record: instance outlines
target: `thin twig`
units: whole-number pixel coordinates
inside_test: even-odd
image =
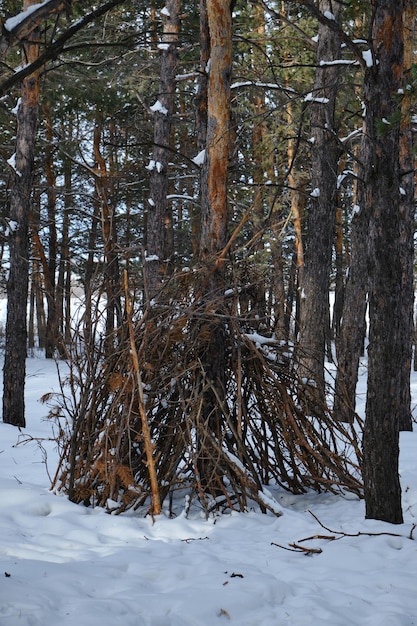
[[[348,537],[369,536],[373,537],[382,536],[405,537],[405,535],[398,533],[388,532],[384,531],[378,532],[366,532],[358,531],[355,533],[349,533],[342,531],[336,531],[332,530],[323,524],[315,514],[311,510],[307,510],[319,524],[323,528],[329,532],[341,535],[341,537]],[[415,523],[408,537],[409,539],[413,539],[412,534],[413,531],[416,526]]]

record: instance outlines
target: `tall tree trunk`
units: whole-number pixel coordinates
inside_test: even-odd
[[[304,255],[303,232],[303,228],[306,200],[306,187],[307,183],[305,174],[297,168],[297,143],[296,138],[291,136],[289,140],[287,149],[288,167],[288,185],[290,194],[291,210],[294,232],[294,249],[291,273],[288,289],[286,311],[286,327],[287,339],[290,335],[290,326],[295,302],[294,325],[294,330],[293,334],[295,343],[299,337],[299,325],[300,321],[299,308],[301,289],[303,282]],[[289,101],[286,112],[289,127],[293,127],[293,114],[291,101]]]
[[[53,164],[54,155],[53,132],[51,115],[49,102],[46,102],[43,107],[43,113],[45,120],[46,153],[45,162],[45,172],[47,184],[47,221],[48,231],[48,260],[45,268],[48,274],[45,278],[47,307],[46,341],[45,352],[46,358],[53,358],[59,343],[59,322],[56,298],[56,282],[57,250],[58,246],[57,239],[56,212],[56,177]]]
[[[147,221],[145,269],[145,277],[148,299],[151,301],[156,299],[161,289],[163,276],[166,269],[167,257],[171,252],[169,244],[171,237],[169,231],[172,227],[172,218],[169,214],[170,206],[167,198],[169,187],[168,170],[170,151],[172,120],[176,85],[177,46],[180,24],[180,0],[167,0],[162,16],[164,24],[163,28],[162,41],[159,45],[161,52],[160,85],[157,100],[152,108],[154,115],[154,145],[152,158],[148,167],[150,171],[150,198]]]
[[[317,66],[314,87],[310,96],[311,104],[311,194],[305,243],[301,306],[301,326],[299,350],[299,375],[307,381],[313,398],[317,396],[321,403],[324,399],[324,368],[326,337],[326,329],[328,325],[329,289],[337,198],[337,185],[338,163],[341,154],[336,137],[334,114],[340,68],[331,62],[340,58],[341,42],[340,34],[326,25],[320,23],[318,31],[317,58]],[[342,4],[324,0],[320,0],[319,7],[322,13],[331,12],[336,22],[341,23]]]
[[[9,238],[10,260],[10,268],[7,286],[7,310],[3,394],[3,421],[21,427],[25,427],[25,408],[24,397],[27,347],[27,310],[29,263],[29,217],[32,187],[36,133],[38,117],[39,85],[38,73],[33,73],[22,82],[21,100],[17,114],[17,127],[14,180],[10,198],[10,234]],[[22,48],[23,63],[30,63],[38,57],[39,30],[35,29],[28,37]],[[31,0],[26,0],[24,4],[25,10],[35,3]]]
[[[399,394],[404,344],[401,334],[404,330],[403,301],[411,296],[402,293],[401,231],[400,218],[401,197],[400,146],[400,125],[397,117],[398,95],[403,87],[403,61],[404,31],[403,18],[404,2],[400,0],[373,0],[372,44],[373,64],[365,70],[364,94],[366,126],[369,137],[370,161],[371,169],[367,174],[367,201],[370,207],[369,247],[368,264],[370,270],[369,289],[370,324],[366,416],[363,440],[363,476],[367,518],[379,519],[392,523],[402,523],[401,490],[398,472],[399,444]]]
[[[368,131],[368,119],[365,117],[362,131],[361,144],[359,152],[359,163],[351,226],[349,272],[345,287],[342,321],[337,340],[337,370],[335,383],[334,404],[333,411],[336,419],[346,422],[353,422],[355,417],[356,393],[360,357],[363,352],[363,347],[366,330],[366,321],[365,317],[367,305],[368,277],[368,267],[367,263],[370,207],[367,197],[368,191],[368,178],[372,170],[372,143],[371,135]]]
[[[94,196],[93,201],[93,214],[91,220],[91,226],[88,237],[88,254],[85,265],[84,284],[84,290],[85,308],[83,320],[83,326],[84,342],[89,347],[94,339],[93,327],[94,325],[93,312],[93,304],[94,282],[96,276],[95,258],[97,247],[97,242],[99,230],[100,214],[100,206],[98,198]]]
[[[403,359],[401,370],[401,380],[399,388],[400,399],[399,420],[399,428],[403,431],[412,431],[411,399],[410,380],[413,336],[414,280],[414,227],[415,207],[414,184],[414,149],[413,134],[410,118],[411,107],[414,99],[409,90],[404,89],[401,111],[400,140],[401,200],[400,207],[400,236],[402,271],[401,291],[403,295],[401,311],[402,323],[402,338],[404,342],[401,352]],[[416,8],[414,0],[404,0],[404,83],[409,84],[414,57]]]
[[[64,157],[64,210],[62,229],[62,235],[60,249],[60,259],[57,283],[57,308],[60,324],[59,331],[62,338],[62,344],[60,348],[61,357],[65,355],[65,344],[69,343],[71,336],[71,308],[70,304],[71,296],[71,271],[69,237],[70,215],[73,204],[72,181],[72,171],[71,162],[68,158]]]
[[[271,181],[274,177],[273,146],[272,139],[267,124],[267,111],[264,94],[260,90],[256,90],[254,97],[254,111],[256,111],[256,120],[252,132],[253,158],[253,180],[256,187],[251,220],[252,227],[249,237],[252,241],[252,248],[254,255],[262,253],[264,246],[264,232],[266,221],[266,212],[272,215],[274,199],[271,193],[271,188],[265,185],[267,180]],[[267,286],[267,278],[271,277],[271,272],[268,273],[264,263],[249,263],[245,279],[250,285],[250,307],[248,313],[253,327],[266,330],[270,325],[267,315],[266,299],[267,291],[271,292],[271,285]],[[251,52],[253,72],[261,72],[267,55],[265,48],[265,14],[262,6],[254,4],[251,9],[252,13],[252,27],[255,44]],[[275,265],[279,268],[279,260],[283,261],[278,240],[273,250],[276,254]],[[283,312],[283,293],[278,294]],[[284,285],[277,280],[276,287]],[[277,304],[276,309],[279,315],[280,308]],[[265,210],[270,202],[272,207]],[[283,314],[278,317],[283,319]]]
[[[333,337],[336,341],[339,335],[343,309],[344,290],[345,282],[344,277],[345,273],[344,252],[343,212],[341,205],[341,194],[339,188],[338,199],[338,204],[336,209],[335,222],[335,287],[333,313],[331,326]],[[344,158],[340,166],[342,172],[345,168],[346,162]]]
[[[94,154],[96,165],[96,192],[100,203],[102,232],[104,244],[104,282],[106,294],[106,354],[112,354],[115,346],[115,328],[120,326],[122,317],[121,304],[121,281],[117,248],[117,235],[115,225],[115,209],[109,198],[109,173],[100,147],[103,128],[102,112],[98,111],[96,117],[96,124],[94,130]]]
[[[224,290],[224,260],[220,255],[226,244],[227,238],[227,178],[229,147],[230,115],[230,90],[232,55],[232,24],[230,0],[207,0],[207,9],[210,37],[211,56],[208,89],[208,115],[206,153],[202,173],[202,218],[200,252],[201,260],[206,266],[208,275],[205,281],[203,298],[208,319],[200,324],[199,332],[201,351],[200,359],[203,371],[203,387],[202,426],[220,441],[223,421],[221,406],[225,393],[225,323],[218,313],[223,310]],[[200,450],[202,462],[200,469],[202,480],[212,484],[220,479],[215,463],[215,449]]]

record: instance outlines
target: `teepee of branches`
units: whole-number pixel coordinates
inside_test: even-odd
[[[124,322],[114,339],[115,351],[104,354],[100,314],[87,334],[82,324],[69,352],[69,374],[62,378],[61,392],[52,413],[61,423],[61,459],[52,488],[64,491],[74,502],[103,507],[118,513],[132,508],[156,514],[183,495],[188,505],[196,501],[208,515],[214,509],[236,509],[242,512],[255,503],[276,513],[279,509],[264,490],[267,484],[298,494],[312,488],[318,491],[348,489],[360,494],[361,484],[359,469],[360,451],[354,425],[337,422],[325,406],[315,415],[307,415],[299,402],[301,382],[291,368],[288,349],[275,340],[244,333],[244,322],[236,314],[236,299],[233,293],[216,303],[175,301],[135,314],[126,288]],[[205,328],[221,324],[226,351],[225,390],[221,397],[211,394],[222,416],[222,431],[214,433],[201,415],[203,394],[214,385],[203,368],[200,356],[204,352]],[[184,280],[184,274],[171,278],[170,285]],[[210,475],[200,473],[201,466],[213,468]]]

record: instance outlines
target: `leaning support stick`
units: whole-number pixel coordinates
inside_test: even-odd
[[[153,454],[153,446],[146,414],[142,380],[140,372],[138,355],[135,342],[134,332],[132,318],[132,307],[129,294],[127,271],[124,269],[124,287],[125,293],[127,321],[129,332],[130,343],[133,366],[138,394],[139,411],[142,427],[142,433],[144,444],[151,489],[151,494],[152,502],[150,512],[153,516],[161,514],[161,507],[158,482]]]

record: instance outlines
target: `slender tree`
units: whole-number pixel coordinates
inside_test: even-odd
[[[21,92],[21,100],[17,113],[17,123],[16,150],[13,164],[14,170],[14,179],[10,199],[9,241],[10,257],[10,268],[7,286],[7,302],[6,341],[4,367],[3,400],[3,421],[21,427],[25,427],[25,406],[24,399],[27,341],[27,309],[29,266],[29,216],[31,201],[36,133],[38,119],[39,81],[38,71],[23,80]],[[23,63],[31,63],[38,58],[40,31],[36,28],[31,31],[22,47]],[[33,0],[25,0],[24,10],[35,4]]]
[[[339,31],[329,27],[326,23],[320,22],[318,32],[317,55],[317,68],[313,90],[306,98],[311,107],[310,119],[311,131],[311,184],[304,258],[301,305],[301,327],[299,356],[300,376],[308,382],[313,396],[318,395],[319,400],[324,400],[324,368],[326,333],[329,305],[328,299],[337,201],[337,185],[338,163],[341,154],[335,127],[335,108],[340,67],[333,62],[340,58],[341,46],[341,36]],[[333,22],[340,25],[342,12],[342,4],[324,0],[320,0],[319,5],[321,13]]]
[[[173,253],[172,246],[168,244],[172,239],[170,232],[172,225],[172,218],[169,214],[169,201],[167,197],[169,188],[168,168],[170,152],[172,120],[174,106],[176,83],[177,44],[180,25],[180,0],[167,0],[166,7],[162,10],[163,30],[162,39],[158,46],[161,51],[160,82],[157,99],[152,108],[154,116],[154,144],[152,158],[148,166],[150,170],[150,193],[147,222],[145,269],[146,284],[148,299],[152,300],[158,295],[167,259]]]

